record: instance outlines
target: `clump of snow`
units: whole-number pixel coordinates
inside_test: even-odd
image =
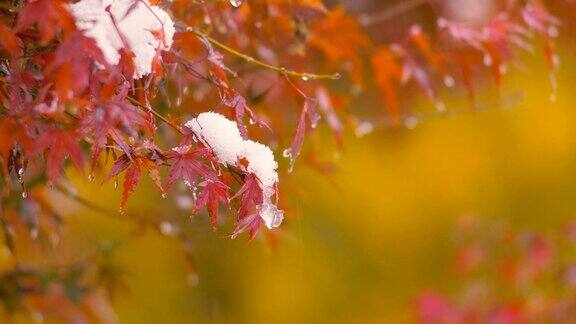
[[[75,19],[77,28],[83,32],[85,36],[93,38],[109,64],[114,65],[118,64],[120,59],[119,50],[126,45],[134,54],[135,73],[134,78],[140,78],[152,72],[152,61],[161,50],[167,50],[171,47],[175,31],[174,24],[168,13],[156,6],[150,5],[147,0],[82,0],[70,6],[70,10]]]
[[[278,165],[270,148],[260,143],[243,139],[236,123],[220,114],[212,112],[205,112],[200,114],[195,118],[187,122],[185,125],[192,130],[197,139],[212,150],[221,164],[240,167],[247,172],[254,174],[259,180],[263,195],[263,204],[257,208],[260,216],[268,228],[278,227],[281,223],[283,219],[283,212],[272,202],[272,198],[276,192],[276,185],[278,181],[278,175],[276,170]],[[248,163],[247,167],[240,165],[239,161],[244,158]]]

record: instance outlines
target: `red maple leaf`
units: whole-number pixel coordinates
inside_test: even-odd
[[[218,225],[218,207],[219,203],[228,204],[228,187],[223,183],[219,181],[214,181],[208,180],[201,184],[203,188],[199,195],[195,205],[195,212],[202,208],[206,207],[210,215],[211,224],[214,230],[216,230]]]
[[[165,187],[168,191],[172,187],[177,180],[182,179],[187,186],[191,186],[196,183],[199,177],[205,180],[210,180],[215,182],[219,181],[216,173],[204,163],[201,161],[204,159],[213,160],[210,150],[206,148],[193,149],[188,145],[184,145],[173,149],[168,155],[168,158],[174,159],[170,167],[168,176]]]
[[[40,152],[45,151],[46,169],[48,179],[52,182],[54,182],[60,173],[63,164],[66,157],[70,157],[73,163],[78,170],[83,170],[83,154],[79,142],[79,137],[77,132],[73,130],[62,130],[54,127],[50,127],[44,131],[34,144],[30,154],[35,155]]]

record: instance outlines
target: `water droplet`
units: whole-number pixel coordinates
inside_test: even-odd
[[[364,121],[365,122],[360,123],[356,129],[355,128],[355,133],[356,137],[362,137],[370,133],[374,130],[374,127],[372,123]]]
[[[336,80],[340,79],[341,78],[341,74],[340,73],[336,73],[332,75],[331,78],[331,79]]]
[[[27,192],[25,191],[23,191],[21,195],[23,199],[24,198],[27,198],[28,196]]]
[[[436,108],[438,112],[445,112],[446,110],[446,106],[444,102],[440,100],[436,102]]]
[[[167,221],[162,221],[159,226],[160,232],[164,235],[169,236],[173,236],[177,234],[179,230],[178,227],[171,223]]]
[[[411,129],[415,129],[417,126],[419,122],[418,118],[414,116],[409,116],[411,117],[406,118],[404,122],[406,128]]]
[[[30,230],[30,238],[31,236],[32,240],[36,240],[38,238],[39,234],[39,229],[36,227],[35,227]]]
[[[492,57],[489,53],[485,53],[483,57],[483,64],[486,66],[491,66],[493,63]]]
[[[114,182],[114,190],[116,190],[118,188],[119,184],[118,179],[115,179]]]
[[[445,75],[447,76],[444,76],[444,80],[443,81],[445,86],[449,88],[450,88],[454,87],[455,83],[455,81],[453,77],[449,75]]]
[[[18,176],[21,177],[24,175],[24,170],[23,168],[19,168],[18,171]]]
[[[88,178],[89,182],[93,182],[95,179],[95,175],[91,173],[91,174],[88,175]]]
[[[188,275],[186,279],[187,284],[191,286],[195,286],[198,285],[199,281],[199,277],[196,273],[192,273]]]
[[[237,8],[241,6],[243,2],[243,0],[231,0],[229,1],[232,6]]]
[[[301,78],[303,81],[307,81],[311,79],[310,78],[309,76],[305,74],[306,75],[302,75]]]
[[[166,198],[167,197],[166,193],[162,193],[161,196],[162,198]]]
[[[251,118],[249,118],[249,123],[250,125],[254,125],[256,122]]]
[[[289,148],[284,150],[283,151],[282,153],[283,157],[287,158],[291,158],[292,154],[291,153],[291,149]]]
[[[555,26],[550,26],[547,31],[549,36],[553,38],[554,38],[558,37],[559,33],[558,28]]]

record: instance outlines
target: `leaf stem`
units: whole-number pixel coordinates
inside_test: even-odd
[[[260,66],[277,72],[284,75],[298,77],[307,80],[332,79],[334,80],[340,78],[340,73],[326,74],[316,74],[303,72],[299,72],[292,70],[287,69],[287,68],[266,63],[251,56],[243,53],[226,45],[204,33],[197,30],[191,27],[188,27],[187,30],[193,33],[197,36],[206,40],[213,45],[248,62],[255,64]]]

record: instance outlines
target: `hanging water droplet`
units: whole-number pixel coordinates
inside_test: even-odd
[[[164,222],[161,222],[159,227],[160,231],[163,235],[170,236],[176,235],[178,233],[179,229],[177,226],[167,221],[162,221]]]
[[[93,182],[95,179],[95,175],[91,173],[91,174],[88,175],[88,178],[89,182]]]
[[[491,66],[493,62],[492,57],[489,53],[485,53],[483,57],[483,64],[486,66]]]
[[[196,273],[192,273],[187,276],[186,280],[189,286],[194,286],[198,285],[199,281],[199,277]]]
[[[552,25],[553,26],[548,27],[548,29],[547,31],[549,36],[553,38],[554,38],[558,37],[559,33],[558,29],[557,27]]]
[[[30,236],[32,240],[36,240],[38,238],[39,234],[39,229],[36,227],[35,227],[30,230]]]
[[[243,0],[230,0],[230,3],[232,6],[237,8],[241,6],[243,2]]]
[[[27,198],[28,196],[27,192],[25,191],[23,191],[21,195],[23,199],[24,198]]]
[[[444,102],[440,100],[436,102],[436,105],[435,105],[438,112],[445,112],[446,110],[446,106]]]
[[[417,126],[419,122],[418,118],[414,116],[409,116],[411,117],[406,118],[404,123],[406,128],[411,129],[415,129]]]
[[[449,88],[450,88],[454,87],[455,83],[455,81],[453,77],[449,75],[445,75],[443,81],[445,86]]]
[[[291,158],[291,149],[289,148],[284,150],[283,150],[282,154],[284,158]]]
[[[17,174],[18,172],[18,176],[21,177],[24,175],[24,170],[23,168],[19,168]]]
[[[370,133],[374,130],[374,127],[372,123],[364,121],[365,122],[360,123],[356,129],[355,128],[355,133],[356,137],[362,137]]]
[[[210,25],[212,22],[212,21],[209,15],[205,15],[203,19],[203,20],[206,25]]]

